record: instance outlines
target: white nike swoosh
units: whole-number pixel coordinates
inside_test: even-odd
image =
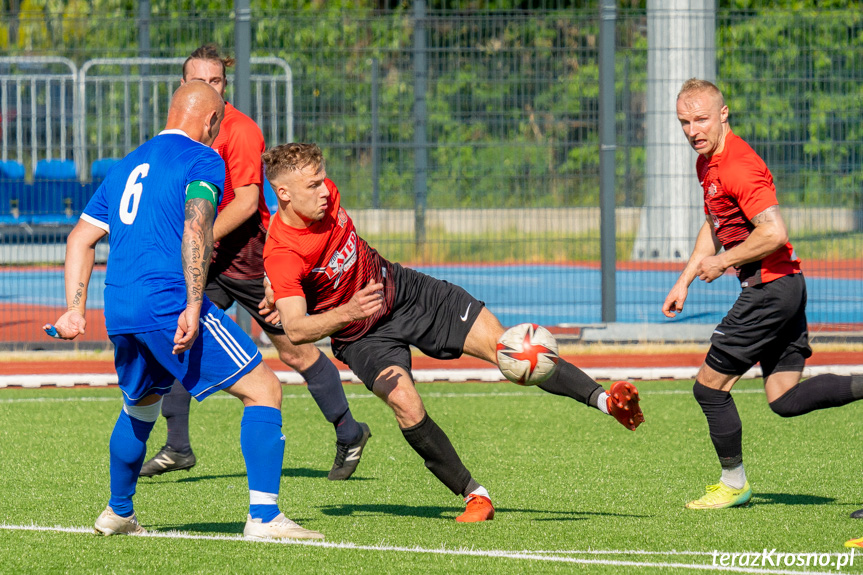
[[[466,321],[472,302],[468,304],[468,306],[464,314],[465,315],[459,316],[461,321]]]

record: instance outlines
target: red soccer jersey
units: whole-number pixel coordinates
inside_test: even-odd
[[[331,194],[324,218],[307,228],[296,228],[289,226],[276,216],[270,228],[264,251],[264,264],[273,288],[276,300],[292,296],[306,297],[308,314],[322,313],[348,303],[352,296],[371,280],[383,283],[385,287],[384,306],[374,315],[364,320],[353,322],[331,337],[345,341],[355,341],[391,311],[395,294],[391,264],[358,236],[351,218],[340,205],[340,194],[334,183],[326,178],[325,183]]]
[[[704,211],[712,220],[716,236],[727,251],[747,239],[755,227],[750,219],[771,206],[778,205],[772,174],[757,153],[742,139],[729,131],[723,151],[708,160],[701,156],[697,159],[696,170],[704,192]],[[769,282],[784,276],[800,272],[800,261],[789,242],[761,260],[737,267],[737,275],[743,287]]]
[[[262,258],[265,239],[270,217],[262,189],[263,175],[261,156],[265,148],[262,132],[255,122],[230,104],[226,102],[224,119],[213,147],[224,160],[226,167],[225,189],[218,210],[220,211],[235,198],[234,189],[254,184],[259,187],[258,211],[246,221],[219,241],[215,249],[214,259],[210,267],[211,271],[236,279],[261,279],[264,274]]]

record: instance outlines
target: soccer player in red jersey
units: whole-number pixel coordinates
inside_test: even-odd
[[[450,490],[466,499],[466,511],[455,520],[462,522],[478,522],[492,519],[495,513],[488,491],[474,479],[460,459],[446,434],[428,415],[411,376],[411,344],[435,359],[454,359],[465,353],[496,364],[496,343],[505,330],[495,316],[461,287],[442,281],[384,259],[359,236],[351,218],[341,205],[339,191],[326,175],[321,150],[315,144],[288,144],[269,149],[263,156],[267,177],[279,200],[279,210],[271,226],[264,252],[265,268],[272,284],[273,298],[291,342],[298,345],[330,337],[335,356],[346,363],[373,393],[390,407],[407,442],[423,459],[427,468]],[[633,431],[643,420],[636,389],[628,382],[617,382],[609,393],[578,368],[562,360],[552,376],[538,386],[551,393],[571,397],[613,416]]]
[[[216,246],[207,281],[206,294],[217,307],[227,309],[235,302],[251,313],[277,350],[281,360],[305,377],[310,392],[327,420],[334,425],[336,433],[336,457],[328,476],[332,480],[347,480],[357,467],[364,447],[371,434],[365,423],[355,421],[350,410],[338,371],[329,359],[312,344],[295,346],[287,339],[276,313],[266,317],[259,315],[259,305],[264,299],[263,247],[270,218],[262,190],[263,177],[261,155],[265,148],[262,132],[255,122],[227,102],[220,132],[212,146],[224,160],[226,168],[225,186],[213,232]],[[191,397],[184,387],[177,382],[171,392],[165,396],[162,411],[167,421],[168,435],[165,446],[142,467],[141,476],[151,476],[195,466],[196,458],[191,448],[189,434],[189,412]],[[227,80],[225,70],[234,60],[222,58],[216,46],[209,44],[196,49],[184,63],[182,82],[201,80],[212,86],[224,97]]]
[[[806,358],[811,356],[805,311],[806,297],[805,281],[782,219],[771,172],[755,151],[731,130],[728,120],[729,111],[721,91],[711,82],[692,78],[684,83],[677,97],[677,115],[686,138],[697,153],[696,171],[703,190],[705,218],[687,265],[665,299],[662,310],[669,319],[682,311],[689,287],[696,277],[709,283],[721,276],[729,268],[735,268],[742,290],[731,310],[714,330],[707,355],[692,390],[707,419],[709,431],[722,468],[719,484],[709,486],[704,496],[685,505],[691,509],[717,509],[749,504],[752,494],[742,463],[742,424],[729,390],[756,362],[761,364],[766,396],[772,411],[786,418],[820,409],[844,405],[863,397],[863,377],[822,374],[800,382]]]

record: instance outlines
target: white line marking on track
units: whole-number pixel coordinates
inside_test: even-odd
[[[560,557],[553,554],[578,554],[582,553],[634,555],[643,554],[686,555],[700,554],[705,552],[670,551],[660,552],[630,551],[603,551],[599,550],[587,551],[526,551],[430,548],[375,545],[362,545],[345,542],[336,543],[332,542],[289,540],[250,540],[238,535],[199,535],[177,531],[163,532],[150,531],[145,535],[134,535],[130,537],[220,541],[242,541],[246,542],[288,545],[297,545],[335,549],[386,552],[396,552],[456,556],[515,559],[576,564],[655,568],[675,568],[702,571],[712,571],[778,575],[832,575],[836,572],[803,571],[779,569],[762,569],[704,564],[673,563],[633,561],[605,559],[586,559],[571,557]],[[75,527],[0,524],[0,530],[74,533],[83,534],[93,534],[93,528]],[[709,556],[713,553],[704,553]]]
[[[78,385],[87,385],[93,387],[105,387],[118,384],[117,374],[96,374],[74,373],[72,374],[42,374],[0,375],[0,389],[8,387],[38,388],[43,386],[72,387]],[[676,380],[695,379],[699,367],[671,367],[584,368],[585,373],[597,380],[609,381],[626,380]],[[416,382],[463,382],[467,381],[498,382],[505,381],[500,371],[494,368],[479,368],[475,369],[422,369],[412,370]],[[852,375],[860,372],[860,365],[821,365],[805,367],[802,375],[806,378],[823,373],[834,373],[840,375]],[[304,384],[302,377],[298,372],[276,371],[276,375],[283,384]],[[343,382],[359,383],[359,379],[350,371],[341,371],[340,376]],[[760,368],[753,368],[743,375],[743,379],[759,378],[761,374]]]
[[[422,393],[423,398],[480,398],[499,397],[503,398],[512,397],[541,397],[545,395],[541,392],[514,391],[510,392],[428,392]],[[51,402],[118,402],[122,401],[121,395],[114,397],[95,397],[91,396],[73,397],[46,397],[14,398],[0,399],[0,404],[14,403]],[[654,395],[691,395],[691,389],[667,390],[642,390],[640,392],[642,398]],[[349,400],[376,399],[372,393],[350,393],[345,395]],[[764,389],[743,389],[733,391],[734,394],[764,394]],[[296,399],[305,400],[312,399],[309,394],[284,394],[283,399]],[[231,395],[223,394],[208,396],[207,401],[212,399],[221,400],[233,399]]]

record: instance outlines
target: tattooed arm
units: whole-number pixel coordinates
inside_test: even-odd
[[[784,245],[789,241],[786,226],[780,212],[777,204],[762,211],[750,220],[755,227],[746,240],[734,247],[713,257],[704,259],[699,268],[699,277],[703,280],[709,282],[718,277],[728,268],[759,260],[771,254]]]
[[[215,214],[215,206],[213,202],[200,197],[190,197],[185,203],[185,220],[182,244],[182,263],[187,289],[187,307],[178,319],[178,326],[175,336],[173,353],[178,354],[189,349],[197,336],[201,309],[210,261],[213,249],[213,229]]]
[[[80,220],[69,235],[67,240],[64,275],[67,306],[67,311],[53,324],[59,338],[66,339],[74,339],[77,335],[85,333],[86,323],[84,317],[86,306],[87,290],[95,261],[95,247],[99,240],[106,235],[106,231],[84,220]],[[43,328],[48,328],[51,324],[46,324]]]

